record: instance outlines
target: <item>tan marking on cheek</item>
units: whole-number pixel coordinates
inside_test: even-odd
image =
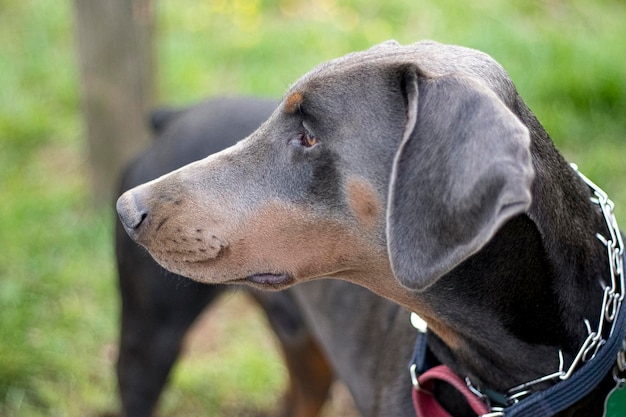
[[[373,187],[362,179],[353,178],[349,178],[347,182],[347,187],[348,201],[351,208],[360,222],[369,227],[374,226],[379,218],[382,208],[378,196]]]
[[[375,276],[379,278],[390,273],[382,267],[388,268],[385,248],[378,242],[364,235],[361,228],[311,213],[300,207],[276,201],[268,203],[252,212],[238,212],[232,209],[226,213],[218,206],[199,206],[186,201],[174,211],[169,213],[169,219],[147,246],[151,253],[164,268],[202,282],[220,283],[244,279],[257,273],[288,274],[297,282],[320,277],[338,277],[361,284],[366,276]],[[181,231],[190,238],[187,242],[180,242]],[[215,246],[214,253],[208,250],[208,242]],[[196,240],[196,234],[202,235],[201,242]]]
[[[215,277],[229,276],[242,278],[258,273],[287,273],[297,281],[303,281],[314,278],[334,276],[349,279],[359,274],[371,273],[380,259],[380,250],[371,239],[362,238],[357,230],[341,222],[316,216],[302,208],[280,202],[271,202],[228,225],[224,224],[222,230],[213,230],[213,234],[230,243],[214,261],[208,260],[200,265],[194,276],[203,275],[201,280],[216,282]]]
[[[303,94],[300,92],[293,92],[285,101],[284,108],[285,112],[290,113],[294,113],[302,103],[304,98],[303,99]]]
[[[302,212],[298,209],[277,204],[270,204],[256,213],[249,221],[238,227],[238,234],[237,244],[233,244],[233,255],[242,263],[251,263],[257,272],[287,272],[298,278],[308,278],[326,275],[343,268],[357,255],[357,250],[351,242],[354,234],[341,224],[323,219],[315,219],[313,215]]]

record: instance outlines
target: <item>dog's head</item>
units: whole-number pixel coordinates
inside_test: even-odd
[[[290,88],[278,109],[257,131],[234,146],[125,193],[116,204],[121,219],[131,237],[146,247],[157,261],[171,271],[206,283],[242,282],[273,289],[320,277],[340,277],[379,290],[387,284],[370,285],[367,281],[394,276],[405,288],[424,289],[467,257],[479,250],[505,221],[529,208],[532,177],[529,132],[509,109],[517,95],[505,71],[489,57],[477,51],[429,42],[404,47],[390,42],[325,63],[305,75]]]

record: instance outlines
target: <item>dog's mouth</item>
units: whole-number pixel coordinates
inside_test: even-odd
[[[257,274],[251,275],[245,278],[246,281],[256,286],[267,287],[273,288],[284,287],[290,284],[294,280],[289,274],[283,273],[261,273]]]

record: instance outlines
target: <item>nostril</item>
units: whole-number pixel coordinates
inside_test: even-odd
[[[149,211],[141,202],[132,191],[128,191],[119,198],[116,204],[116,209],[121,222],[129,234],[136,234],[149,215]]]
[[[136,230],[143,224],[144,224],[144,220],[148,217],[148,213],[146,212],[141,212],[137,223],[135,224],[133,228]]]

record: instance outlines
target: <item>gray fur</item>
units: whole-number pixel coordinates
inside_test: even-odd
[[[485,53],[426,41],[405,47],[392,42],[327,62],[302,77],[289,89],[281,106],[256,132],[234,147],[125,193],[118,202],[119,212],[129,234],[146,247],[164,267],[203,282],[247,282],[265,289],[280,289],[326,276],[353,282],[422,315],[430,325],[429,341],[436,358],[478,385],[500,391],[555,371],[559,350],[570,363],[586,333],[583,319],[597,320],[601,295],[597,278],[608,275],[605,255],[594,235],[603,228],[601,217],[589,201],[590,192],[552,145],[548,135],[518,95],[505,70]],[[351,382],[358,402],[373,415],[389,415],[381,404],[408,415],[406,395],[387,388],[407,385],[407,376],[392,372],[380,383],[344,369],[342,377]],[[228,243],[215,258],[196,263],[199,254],[179,254],[170,243],[173,237],[192,238],[192,231],[202,229]],[[605,385],[562,416],[600,416]],[[316,325],[333,329],[333,320],[347,312],[342,306],[317,317],[320,300],[307,306]],[[337,350],[336,358],[356,348],[352,341],[337,341],[329,330],[321,343]],[[302,145],[303,131],[319,139],[315,146]],[[379,360],[381,354],[365,348],[359,358]],[[255,273],[277,278],[255,282]],[[456,408],[455,399],[445,396],[441,399]]]
[[[494,94],[469,78],[461,76],[444,76],[422,82],[420,92],[410,92],[409,108],[419,105],[415,122],[410,116],[403,140],[395,157],[390,186],[387,215],[387,240],[394,276],[410,288],[423,290],[482,247],[505,222],[528,209],[531,199],[530,190],[533,174],[530,158],[530,143],[528,131]],[[409,219],[420,219],[420,228],[406,228]],[[409,83],[410,88],[417,89],[417,83]]]

